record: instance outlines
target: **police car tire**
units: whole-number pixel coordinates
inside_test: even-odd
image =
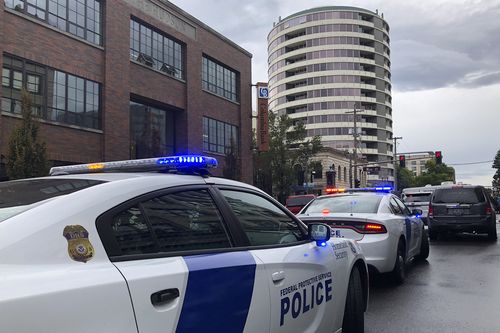
[[[358,268],[354,267],[350,276],[343,319],[342,332],[345,333],[364,333],[364,303],[361,276]]]
[[[437,235],[438,236],[436,232],[431,230],[430,228],[428,232],[429,234],[429,239],[433,241],[437,239]]]
[[[394,283],[399,285],[403,283],[405,279],[406,275],[406,271],[405,251],[404,244],[402,240],[400,240],[398,244],[397,254],[393,271],[391,272],[391,276]]]
[[[425,229],[422,229],[422,238],[420,248],[420,252],[418,256],[416,256],[416,259],[422,261],[427,259],[429,255],[430,249],[429,240],[427,232]]]

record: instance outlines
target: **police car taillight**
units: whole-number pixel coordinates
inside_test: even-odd
[[[337,222],[333,222],[329,224],[333,228],[343,228],[352,229],[359,233],[364,234],[380,234],[387,233],[386,227],[382,224],[371,222],[347,221],[341,221]]]
[[[201,171],[217,167],[218,163],[216,159],[208,156],[192,155],[181,155],[177,156],[172,156],[146,159],[142,159],[118,161],[85,164],[66,166],[54,167],[50,169],[50,175],[77,174],[99,172],[138,172],[157,171],[180,170],[186,170]]]

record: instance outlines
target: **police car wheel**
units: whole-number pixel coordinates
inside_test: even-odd
[[[398,245],[397,254],[393,271],[391,272],[391,276],[394,283],[397,284],[401,284],[404,282],[406,275],[405,268],[406,270],[405,259],[405,251],[404,244],[402,240],[400,240]]]
[[[361,277],[358,267],[354,267],[350,276],[346,299],[345,309],[343,318],[342,333],[360,333],[364,332],[364,304]]]
[[[422,238],[421,242],[419,255],[417,256],[416,257],[417,260],[422,260],[422,261],[427,259],[429,255],[430,250],[429,241],[428,235],[426,230],[424,229],[422,229]]]

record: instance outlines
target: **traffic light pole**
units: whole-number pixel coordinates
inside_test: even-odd
[[[397,166],[397,162],[396,158],[397,154],[397,140],[401,140],[404,138],[402,137],[393,137],[394,144],[393,147],[393,154],[394,152],[393,159],[394,177],[394,191],[397,191],[398,187]]]
[[[356,103],[355,101],[353,111],[349,111],[344,113],[353,113],[354,118],[353,121],[354,128],[353,129],[353,145],[354,143],[353,151],[353,167],[350,163],[350,181],[351,187],[354,187],[351,185],[355,184],[356,184],[357,176],[357,139],[358,135],[357,126],[357,114],[358,112],[362,112],[365,110],[361,109],[356,109]],[[354,167],[354,173],[351,168]]]

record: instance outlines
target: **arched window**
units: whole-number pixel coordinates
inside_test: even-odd
[[[342,177],[341,171],[341,167],[339,164],[338,168],[337,177],[338,177],[338,181],[341,181],[341,175]]]
[[[347,177],[348,179],[347,174],[347,169],[348,168],[344,167],[344,181],[347,181]]]

